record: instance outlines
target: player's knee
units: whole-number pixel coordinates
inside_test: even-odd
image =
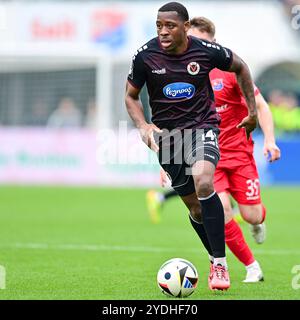
[[[255,208],[251,208],[247,209],[241,210],[241,214],[244,220],[249,223],[253,225],[255,225],[261,223],[262,218],[261,217],[261,212]]]
[[[207,197],[213,193],[214,192],[213,181],[211,177],[212,176],[201,176],[195,180],[195,185],[198,197],[202,198],[203,197]]]
[[[252,217],[252,216],[248,214],[243,214],[245,215],[242,215],[244,220],[250,224],[254,225],[259,224],[259,220],[254,217]]]

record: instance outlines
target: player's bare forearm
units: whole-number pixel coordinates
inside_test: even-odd
[[[249,116],[252,117],[257,117],[257,112],[254,92],[253,81],[251,76],[250,71],[246,63],[239,57],[235,54],[233,52],[233,59],[231,67],[229,71],[235,73],[240,87],[243,94],[246,100],[246,101],[248,108]]]
[[[261,128],[264,134],[265,140],[269,142],[275,143],[274,128],[273,119],[271,111],[267,103],[261,94],[260,94],[256,96],[256,103],[258,114],[258,120]]]
[[[139,129],[146,125],[147,123],[143,112],[143,108],[140,102],[135,100],[130,97],[126,97],[125,101],[127,109],[127,111],[130,117],[134,123],[137,128]]]
[[[260,126],[264,134],[264,146],[263,151],[265,156],[268,157],[268,161],[271,162],[278,160],[281,156],[281,152],[275,141],[274,128],[273,119],[271,111],[267,103],[261,94],[256,96],[256,102],[258,113],[258,118]]]
[[[235,72],[239,85],[244,96],[245,97],[248,109],[248,116],[243,119],[237,126],[237,128],[245,128],[246,132],[247,139],[249,139],[251,132],[256,128],[257,122],[257,112],[255,99],[253,83],[249,69],[245,62],[235,54],[233,52],[233,59],[231,67],[229,70],[231,72]]]
[[[139,97],[140,89],[135,88],[131,85],[128,82],[126,86],[125,102],[127,110],[128,113],[137,128],[139,129],[146,125],[147,125],[143,110],[143,107],[139,99]]]
[[[160,132],[162,131],[153,124],[148,124],[146,121],[143,110],[143,107],[139,99],[140,89],[135,88],[127,81],[126,89],[125,102],[128,113],[133,121],[135,125],[139,130],[142,139],[145,144],[151,149],[156,152],[158,152],[159,148],[154,139],[153,135],[153,131]]]

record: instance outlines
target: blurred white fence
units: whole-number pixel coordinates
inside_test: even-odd
[[[0,81],[1,85],[0,114],[0,125],[27,125],[39,123],[38,115],[42,126],[51,112],[55,109],[62,98],[69,96],[75,101],[83,117],[87,117],[89,101],[94,100],[98,110],[97,127],[117,127],[118,121],[128,119],[123,102],[126,78],[132,56],[136,49],[155,35],[155,22],[157,10],[165,2],[114,2],[109,4],[92,2],[44,2],[40,3],[28,2],[7,2],[0,5],[0,26]],[[292,24],[278,1],[210,1],[208,2],[185,2],[191,17],[195,15],[203,15],[213,20],[217,28],[217,40],[222,44],[231,48],[243,58],[250,66],[254,77],[258,76],[264,69],[281,61],[299,61],[300,53],[299,42],[292,28]],[[36,104],[44,105],[44,114],[35,115]]]

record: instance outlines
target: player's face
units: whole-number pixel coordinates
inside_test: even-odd
[[[203,32],[199,30],[195,27],[191,27],[188,31],[187,34],[201,39],[206,40],[210,42],[214,42],[215,40],[215,38],[213,37],[208,33],[204,31],[205,32]]]
[[[180,53],[186,49],[187,41],[187,32],[189,28],[189,21],[184,22],[179,18],[177,12],[173,11],[169,12],[158,12],[156,24],[157,28],[157,32],[162,48],[166,51],[172,53]]]

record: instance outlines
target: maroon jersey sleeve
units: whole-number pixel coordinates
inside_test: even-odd
[[[222,46],[218,44],[212,44],[210,50],[211,58],[211,62],[213,66],[221,70],[226,71],[230,68],[232,63],[233,55],[231,50]],[[206,45],[209,46],[209,44]]]
[[[141,53],[137,53],[137,54],[133,56],[127,80],[135,87],[140,89],[141,88],[142,88],[145,83],[146,79],[146,75],[144,61],[143,61]]]

